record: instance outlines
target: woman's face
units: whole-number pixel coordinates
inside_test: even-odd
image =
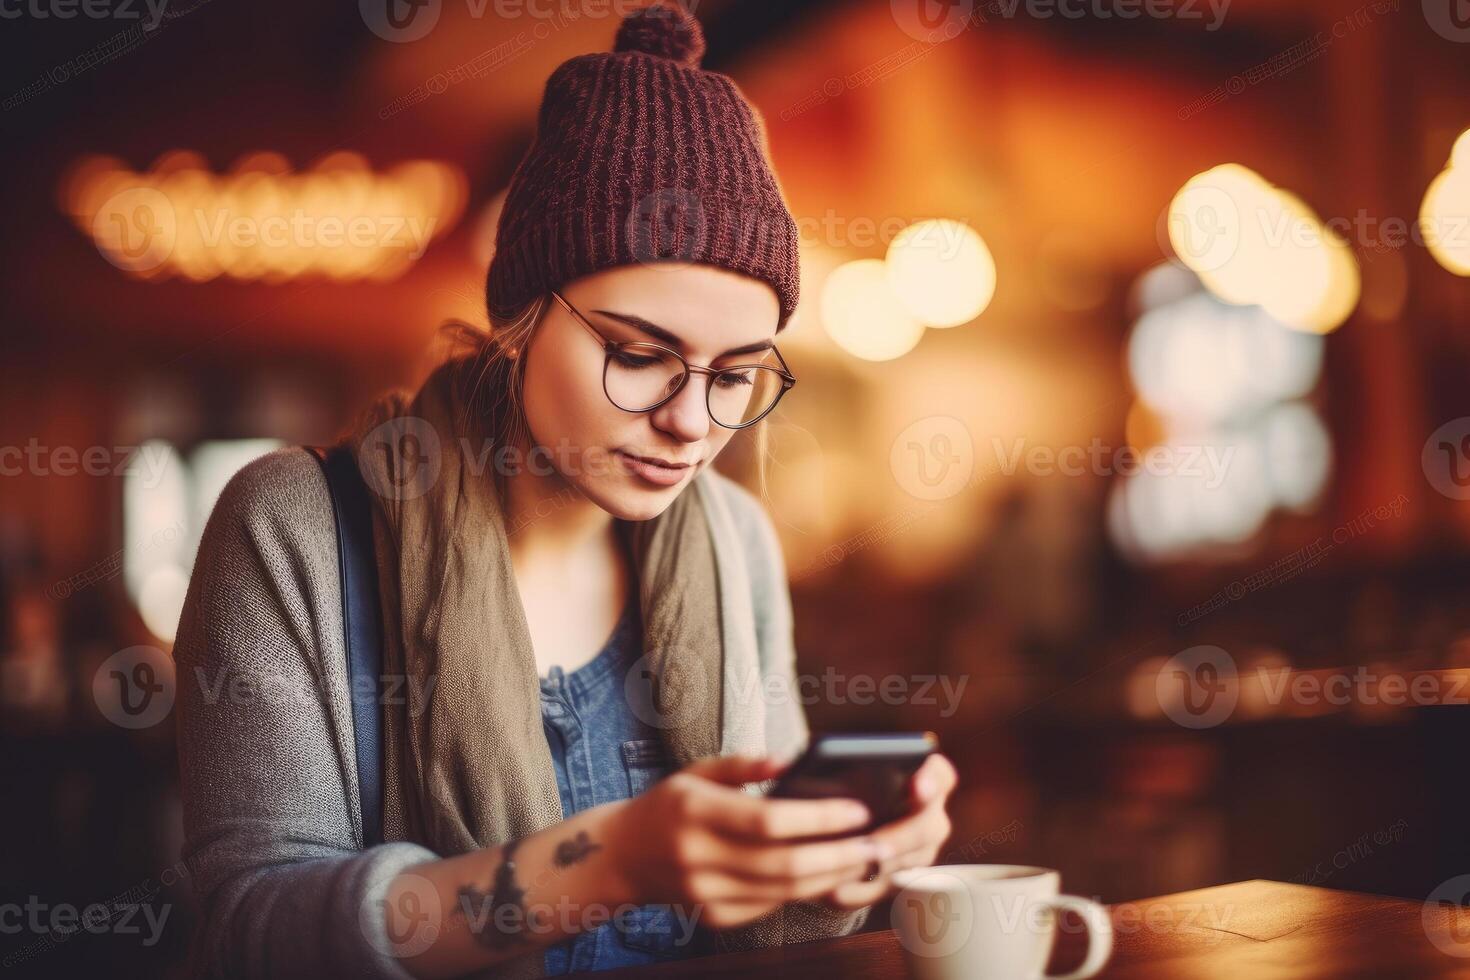
[[[614,406],[603,390],[604,353],[597,339],[557,302],[551,300],[525,354],[523,393],[525,412],[533,440],[564,479],[613,516],[633,522],[655,518],[724,447],[735,431],[713,423],[706,407],[706,386],[714,382],[713,376],[694,373],[677,395],[651,412],[631,413]],[[559,292],[608,340],[657,343],[680,352],[691,365],[718,367],[755,363],[776,364],[770,350],[747,350],[768,345],[774,340],[780,310],[774,289],[760,280],[708,265],[671,266],[631,265],[604,270],[566,284]],[[686,465],[682,469],[652,468],[629,457]]]

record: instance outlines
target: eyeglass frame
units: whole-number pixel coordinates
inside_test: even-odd
[[[719,369],[692,364],[678,351],[661,344],[648,341],[618,341],[607,338],[555,288],[549,293],[571,316],[601,343],[605,355],[602,382],[603,391],[609,402],[620,410],[636,415],[657,410],[678,395],[688,383],[692,374],[718,375],[744,367],[777,372],[782,381],[781,388],[769,406],[753,419],[738,425],[729,425],[716,418],[710,405],[712,385],[706,384],[706,412],[714,423],[724,428],[735,430],[748,428],[765,419],[797,381],[774,343],[770,348],[780,364],[779,369],[767,364],[738,364]],[[618,404],[607,390],[607,376],[612,356],[626,347],[652,348],[671,355],[683,364],[685,370],[679,384],[666,396],[647,408],[632,410]]]

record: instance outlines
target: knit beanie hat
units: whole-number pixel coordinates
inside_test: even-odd
[[[572,279],[610,267],[646,262],[707,263],[769,282],[778,296],[782,329],[797,305],[799,290],[797,231],[768,160],[763,122],[728,76],[699,68],[706,45],[698,21],[673,3],[659,2],[628,15],[619,27],[613,52],[576,56],[558,67],[546,84],[534,141],[512,177],[497,228],[495,253],[488,272],[487,298],[491,313],[509,312]]]

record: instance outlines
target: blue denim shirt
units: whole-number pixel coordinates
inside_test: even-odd
[[[625,680],[642,655],[642,631],[636,594],[630,600],[607,643],[594,659],[568,674],[556,665],[540,680],[543,726],[552,755],[564,816],[568,817],[585,809],[640,794],[673,768],[658,730],[643,719],[656,717],[647,710],[636,711],[628,696],[648,689],[644,684],[625,686]],[[593,930],[585,931],[544,950],[544,963],[547,976],[646,964],[701,954],[688,913],[682,922],[666,905],[647,905],[620,919],[616,917]]]

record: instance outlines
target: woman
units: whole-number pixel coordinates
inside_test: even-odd
[[[775,777],[808,736],[795,685],[789,602],[777,538],[755,498],[709,466],[737,430],[757,424],[794,382],[773,342],[797,301],[796,230],[765,157],[761,124],[729,78],[698,68],[704,44],[696,21],[674,8],[655,6],[625,19],[614,52],[570,59],[548,81],[536,138],[508,191],[487,286],[493,332],[468,356],[449,359],[412,397],[383,399],[348,442],[371,489],[384,631],[382,844],[360,814],[331,501],[318,464],[302,449],[280,450],[246,467],[226,488],[205,531],[176,646],[187,857],[203,906],[194,954],[198,970],[245,976],[537,976],[844,934],[859,927],[897,869],[930,863],[950,830],[943,806],[955,782],[953,766],[937,755],[915,776],[911,814],[872,833],[856,800],[772,801],[744,789]]]

